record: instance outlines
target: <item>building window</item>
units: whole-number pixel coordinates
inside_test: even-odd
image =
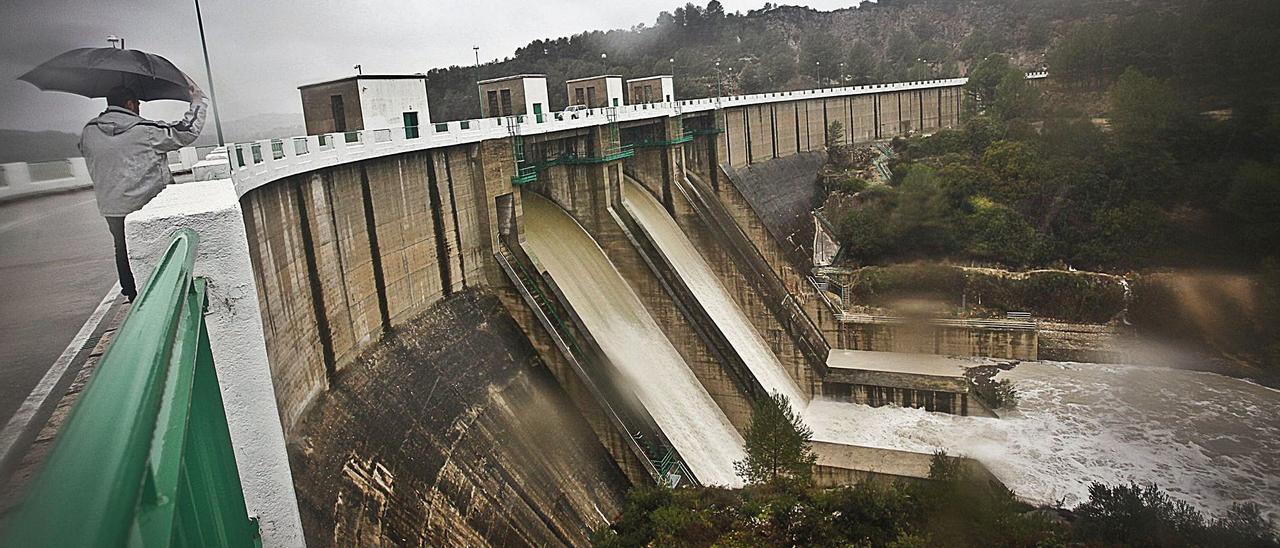
[[[511,93],[510,89],[500,89],[501,115],[509,115],[513,114]]]
[[[405,134],[406,139],[414,139],[419,137],[418,118],[418,112],[403,112],[403,118]]]
[[[343,98],[341,95],[331,95],[331,116],[333,120],[334,132],[345,132],[347,128]]]
[[[499,108],[498,95],[497,91],[491,90],[487,92],[488,116],[492,117],[501,115],[501,112]]]

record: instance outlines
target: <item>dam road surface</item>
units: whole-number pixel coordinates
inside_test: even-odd
[[[105,222],[98,212],[93,191],[85,190],[20,200],[0,205],[0,297],[0,329],[4,334],[0,349],[0,424],[6,423],[35,386],[59,357],[117,280],[114,264],[112,241]]]

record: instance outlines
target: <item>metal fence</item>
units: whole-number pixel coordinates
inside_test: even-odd
[[[197,238],[195,233],[185,228],[176,235],[63,426],[41,472],[7,522],[0,546],[260,546],[256,521],[248,516],[236,466],[203,315],[206,303],[206,280],[192,277]]]

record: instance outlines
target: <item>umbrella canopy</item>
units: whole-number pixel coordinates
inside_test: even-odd
[[[133,89],[143,101],[166,99],[189,101],[191,97],[188,77],[172,63],[161,56],[141,51],[111,48],[79,48],[62,54],[40,65],[18,78],[35,85],[44,91],[63,91],[92,98],[105,97],[108,91],[117,86],[124,86]]]

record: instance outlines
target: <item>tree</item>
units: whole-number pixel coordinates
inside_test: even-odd
[[[876,70],[876,61],[874,52],[864,41],[858,40],[849,51],[846,60],[846,73],[850,76],[853,84],[860,85],[869,83]]]
[[[1110,89],[1110,121],[1117,137],[1122,144],[1134,147],[1148,147],[1169,142],[1178,129],[1186,126],[1190,112],[1169,83],[1148,76],[1133,68],[1128,68]]]
[[[1262,251],[1274,251],[1280,244],[1280,168],[1256,163],[1249,163],[1244,165],[1237,171],[1223,205],[1224,209],[1238,220],[1240,228],[1237,232],[1242,240]]]
[[[800,45],[800,56],[802,67],[802,74],[810,74],[821,80],[827,80],[838,77],[838,65],[840,58],[836,39],[826,31],[815,31],[805,36]]]
[[[970,239],[966,251],[974,257],[996,261],[1011,266],[1021,266],[1031,264],[1036,258],[1042,248],[1042,238],[1030,224],[1017,212],[1003,205],[984,197],[976,197],[971,200],[973,211],[966,220]]]
[[[889,229],[889,214],[885,205],[877,202],[872,202],[852,211],[840,222],[839,228],[841,241],[844,251],[856,259],[867,262],[881,257],[894,247],[894,239]],[[872,188],[887,188],[883,184]]]
[[[776,392],[754,405],[751,423],[745,435],[746,458],[734,463],[736,472],[749,483],[758,484],[777,485],[780,481],[795,482],[802,486],[811,482],[812,468],[817,459],[809,445],[813,433],[793,410],[787,397]]]
[[[975,111],[980,112],[990,107],[997,95],[997,88],[1005,77],[1012,69],[1007,58],[1001,55],[991,55],[983,60],[971,71],[968,81],[965,85],[965,89]]]
[[[714,24],[725,18],[725,13],[722,3],[718,0],[710,0],[708,3],[704,13],[707,20]]]
[[[1010,70],[1001,79],[995,90],[995,97],[991,105],[994,114],[1006,120],[1031,117],[1037,112],[1041,99],[1039,89],[1026,79],[1025,75],[1017,70]]]
[[[908,170],[898,189],[897,205],[892,215],[891,229],[901,248],[910,251],[923,252],[927,254],[947,253],[953,250],[955,241],[956,215],[945,193],[940,189],[938,180],[931,168],[916,164]]]

